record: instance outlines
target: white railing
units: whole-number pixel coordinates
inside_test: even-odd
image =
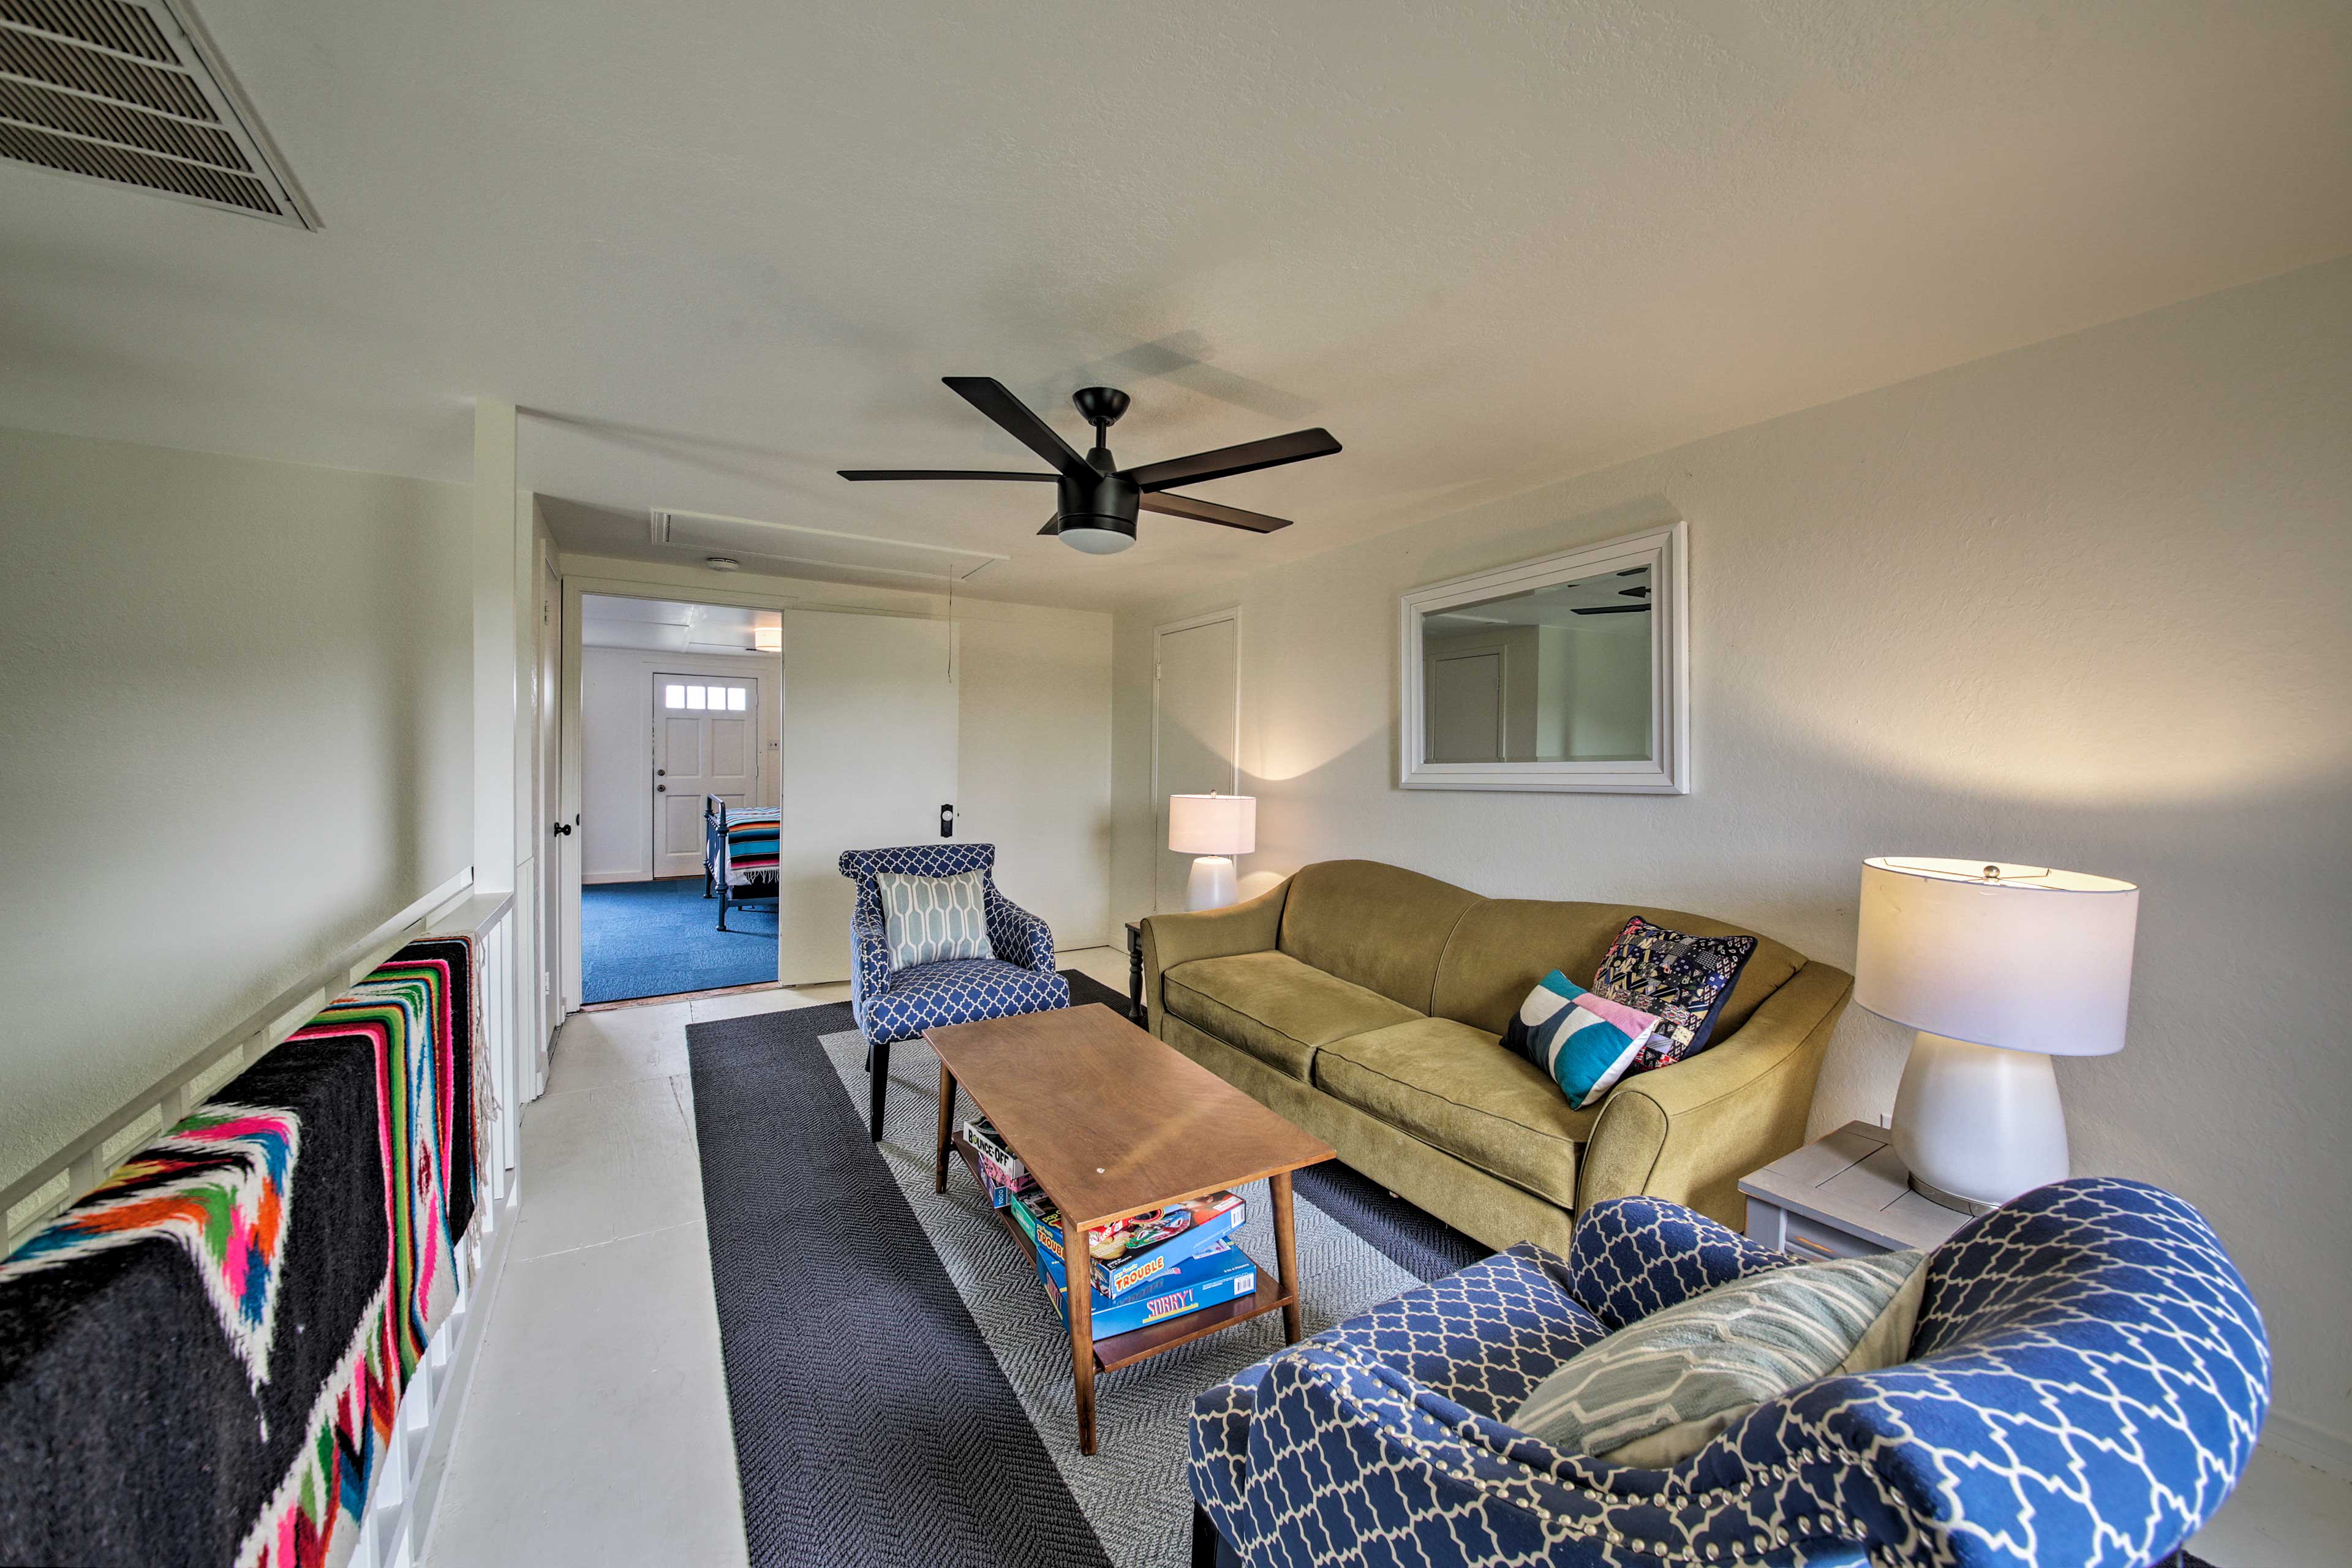
[[[450,1440],[518,1213],[520,1102],[536,1089],[536,1057],[520,1016],[518,963],[525,956],[514,892],[476,891],[468,870],[418,900],[143,1090],[79,1138],[10,1184],[0,1198],[5,1207],[7,1250],[70,1203],[94,1188],[122,1158],[190,1112],[218,1088],[278,1044],[404,945],[422,935],[472,934],[479,955],[475,981],[481,1029],[474,1047],[488,1058],[489,1099],[479,1118],[488,1146],[478,1151],[478,1194],[475,1224],[456,1260],[457,1300],[448,1318],[437,1328],[396,1410],[393,1440],[381,1458],[350,1568],[415,1568],[438,1488],[427,1464]]]

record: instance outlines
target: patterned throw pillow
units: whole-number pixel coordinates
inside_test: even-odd
[[[1759,941],[1752,936],[1698,937],[1664,928],[1638,916],[1630,919],[1600,964],[1591,990],[1600,996],[1659,1016],[1661,1021],[1626,1073],[1649,1071],[1696,1056],[1709,1045],[1717,1016]]]
[[[878,875],[878,888],[886,922],[886,937],[892,971],[954,959],[994,957],[986,925],[983,873],[974,870],[938,877],[887,872]]]
[[[1906,1360],[1927,1277],[1925,1252],[1906,1251],[1774,1269],[1716,1288],[1626,1326],[1570,1358],[1538,1385],[1508,1424],[1566,1452],[1590,1455],[1624,1465],[1661,1468],[1688,1458],[1761,1405],[1822,1378],[1879,1370]]]
[[[1604,1094],[1626,1070],[1661,1021],[1657,1016],[1585,992],[1555,969],[1547,973],[1516,1012],[1503,1037],[1501,1044],[1544,1069],[1561,1089],[1572,1109],[1583,1109]]]

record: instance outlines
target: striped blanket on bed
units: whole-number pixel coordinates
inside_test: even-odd
[[[729,888],[743,888],[756,883],[773,884],[778,875],[780,812],[775,808],[729,808],[724,833],[719,831],[718,816],[709,818],[708,871],[714,885],[722,879]]]

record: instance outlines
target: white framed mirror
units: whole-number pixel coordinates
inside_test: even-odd
[[[1402,595],[1401,785],[1405,788],[1613,793],[1687,793],[1690,787],[1685,523],[1679,520],[1623,537],[1418,588]]]

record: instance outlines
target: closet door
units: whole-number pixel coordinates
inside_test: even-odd
[[[793,609],[785,612],[778,976],[788,985],[839,982],[850,977],[849,924],[855,895],[836,864],[843,850],[940,842],[940,809],[958,798],[959,689],[952,668],[953,628],[940,620]]]

